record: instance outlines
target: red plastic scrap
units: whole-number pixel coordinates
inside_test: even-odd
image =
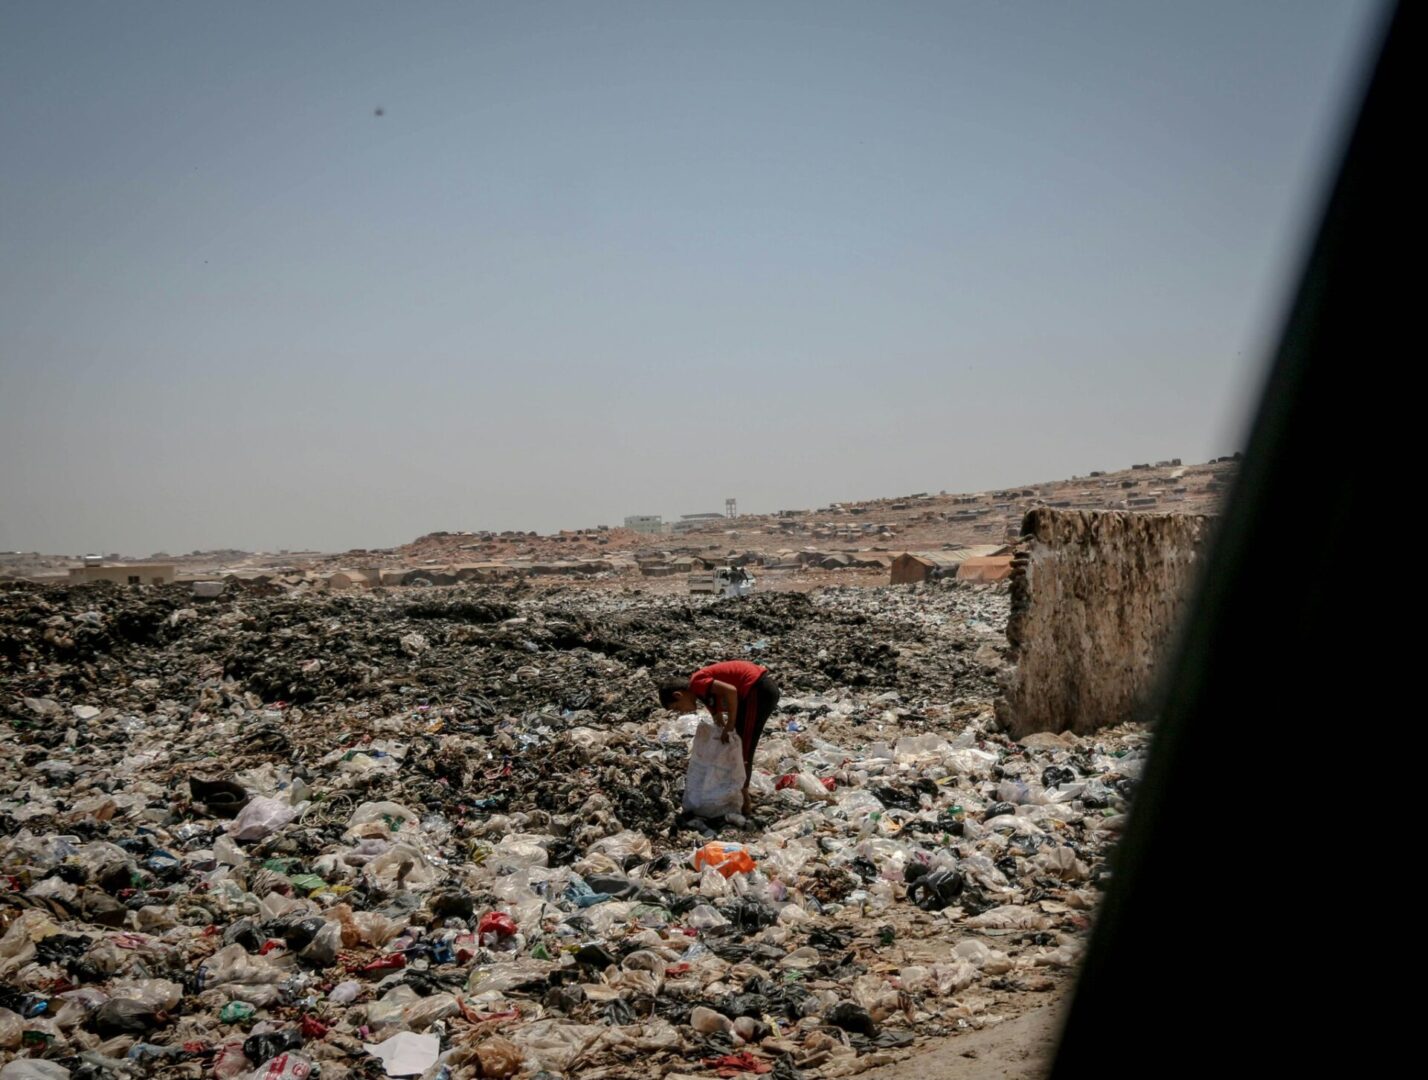
[[[764,1074],[772,1071],[773,1065],[765,1060],[756,1057],[747,1051],[736,1054],[729,1054],[714,1058],[705,1059],[701,1062],[705,1067],[715,1069],[718,1076],[722,1078],[736,1077],[744,1073]]]
[[[323,1038],[328,1032],[328,1026],[312,1016],[306,1014],[301,1021],[301,1031],[305,1038],[313,1040]]]
[[[825,778],[820,778],[820,783],[830,792],[836,790],[836,778],[830,776]]]
[[[457,935],[453,944],[456,959],[458,963],[466,963],[474,959],[477,945],[476,935],[467,933]]]
[[[517,927],[513,920],[505,913],[492,911],[482,916],[478,925],[478,936],[484,936],[489,933],[495,933],[501,936],[511,936],[517,933]]]
[[[361,967],[360,970],[364,972],[371,972],[403,969],[406,965],[406,959],[403,953],[394,953],[379,958]]]
[[[281,1080],[285,1077],[290,1077],[294,1080],[306,1080],[313,1071],[312,1063],[285,1052],[273,1058],[251,1075],[259,1080]]]

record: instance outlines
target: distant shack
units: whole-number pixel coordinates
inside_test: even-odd
[[[894,558],[891,565],[891,584],[911,584],[940,578],[957,576],[960,565],[969,559],[990,557],[1004,554],[1008,550],[1002,545],[975,545],[948,551],[928,552],[902,552]]]
[[[380,582],[380,573],[375,580],[366,572],[355,570],[339,570],[327,576],[326,583],[329,589],[337,590],[360,589],[366,589]]]
[[[959,564],[956,575],[957,581],[976,583],[993,583],[1007,580],[1011,577],[1013,556],[1008,554],[968,558]]]

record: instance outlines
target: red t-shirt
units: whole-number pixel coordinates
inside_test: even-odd
[[[703,701],[710,693],[715,680],[734,686],[741,704],[748,697],[756,683],[766,672],[765,668],[747,661],[735,660],[713,664],[696,671],[690,678],[690,691]]]

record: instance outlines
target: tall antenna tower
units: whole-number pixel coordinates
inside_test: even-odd
[[[726,517],[733,518],[738,516],[737,507],[737,500],[733,498],[726,498],[725,503],[725,509]]]

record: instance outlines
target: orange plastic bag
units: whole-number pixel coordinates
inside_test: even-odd
[[[711,866],[727,879],[736,873],[754,871],[756,863],[742,845],[712,842],[705,845],[694,854],[693,865],[695,869],[700,870]]]

